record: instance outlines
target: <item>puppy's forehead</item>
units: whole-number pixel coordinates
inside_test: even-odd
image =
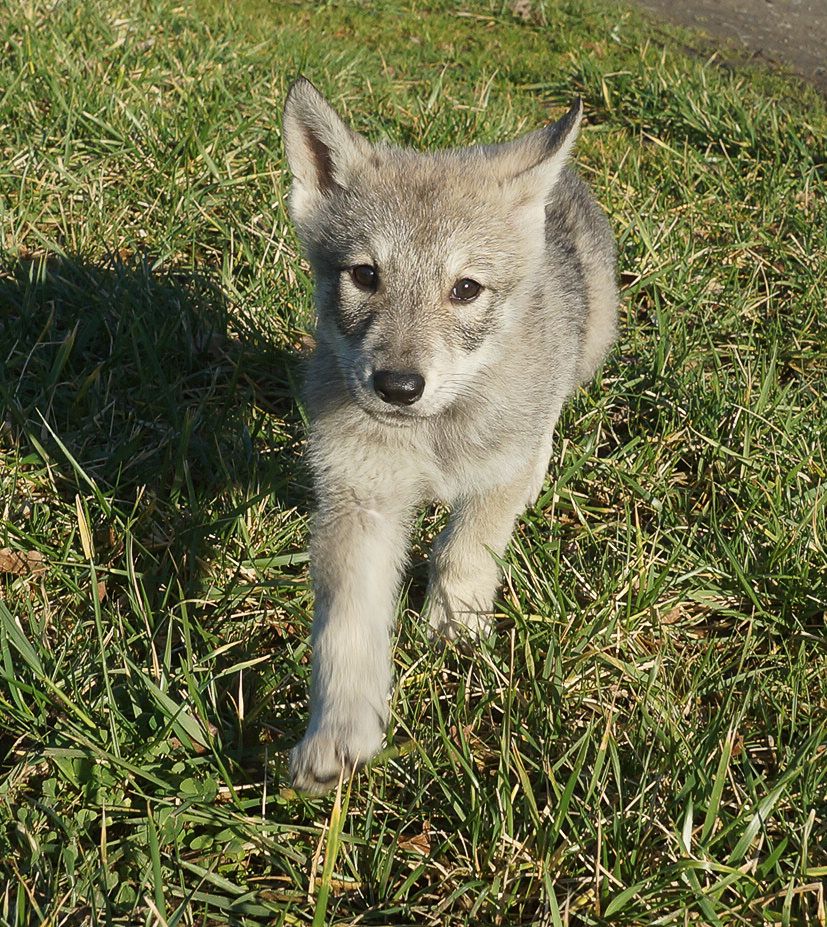
[[[456,249],[462,250],[470,244],[480,248],[499,246],[508,218],[502,199],[502,192],[496,179],[455,157],[421,155],[413,152],[401,151],[379,156],[362,176],[355,192],[374,245],[381,244],[395,252],[411,249],[419,256],[432,253],[437,259]]]
[[[407,208],[416,215],[449,218],[452,214],[477,213],[483,204],[497,199],[501,192],[495,177],[483,160],[462,157],[457,152],[441,152],[431,155],[403,150],[377,154],[364,176],[365,183],[380,199]]]

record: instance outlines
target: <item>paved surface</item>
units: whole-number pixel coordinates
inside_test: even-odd
[[[684,0],[635,0],[638,4],[654,13],[661,19],[697,29],[714,39],[727,39],[746,50],[748,54],[776,62],[782,62],[827,94],[827,0]]]

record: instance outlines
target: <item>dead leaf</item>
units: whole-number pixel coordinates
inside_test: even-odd
[[[661,623],[667,625],[677,623],[683,618],[684,612],[682,606],[677,605],[661,616]]]
[[[296,346],[300,353],[305,354],[311,353],[315,350],[316,344],[316,339],[310,333],[305,333],[300,336],[297,342]]]
[[[207,752],[207,747],[195,740],[191,739],[192,750],[197,755],[202,755]],[[184,749],[184,745],[178,737],[174,735],[168,739],[170,746],[175,750]],[[211,722],[207,724],[207,728],[213,737],[217,737],[218,733],[218,728]]]
[[[532,7],[531,0],[515,0],[511,5],[511,11],[514,17],[528,23],[535,22],[536,15]]]
[[[10,548],[2,548],[0,552],[0,572],[19,576],[36,575],[45,571],[47,567],[43,554],[35,550],[23,552],[14,550]]]
[[[431,849],[430,834],[430,822],[426,819],[422,825],[422,830],[420,834],[416,834],[412,836],[400,836],[398,840],[398,845],[400,849],[418,852],[424,856],[429,855]]]

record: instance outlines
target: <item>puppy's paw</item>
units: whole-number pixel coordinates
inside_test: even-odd
[[[377,725],[375,730],[354,731],[353,725],[346,725],[338,732],[326,728],[307,733],[301,742],[290,753],[290,774],[293,787],[298,791],[311,795],[321,795],[335,787],[343,772],[346,779],[354,770],[361,768],[381,749],[384,737],[382,730]]]
[[[427,614],[431,636],[436,639],[445,639],[453,641],[463,638],[473,640],[485,637],[492,633],[494,626],[492,615],[488,612],[472,610],[465,606],[457,599],[443,593],[431,594]]]

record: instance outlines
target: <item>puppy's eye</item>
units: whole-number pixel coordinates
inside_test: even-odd
[[[462,302],[470,302],[477,298],[483,288],[481,284],[469,278],[462,278],[455,283],[450,294],[453,301]]]
[[[349,269],[353,280],[357,287],[364,290],[372,292],[376,290],[378,283],[378,274],[375,268],[370,265],[357,265]]]

